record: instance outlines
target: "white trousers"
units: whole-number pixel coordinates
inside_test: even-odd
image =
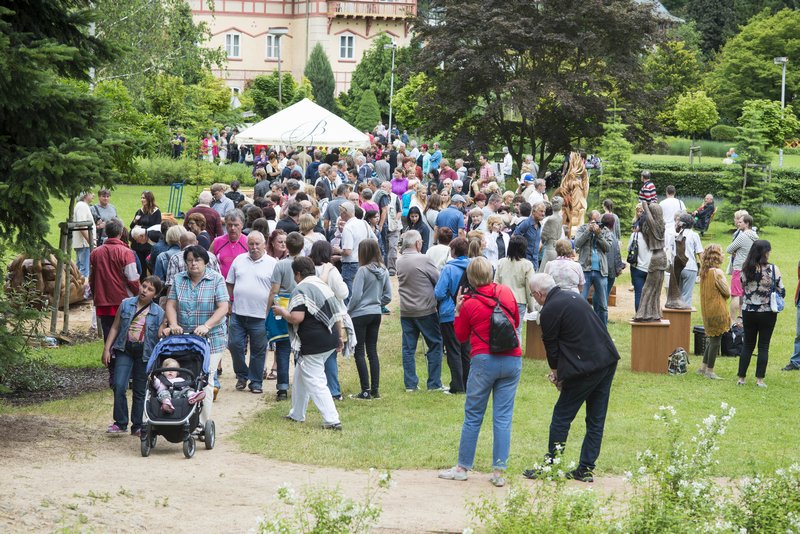
[[[339,415],[327,385],[324,369],[324,362],[333,351],[323,353],[303,355],[298,358],[295,368],[292,389],[291,409],[288,416],[297,421],[304,421],[309,400],[312,400],[321,413],[324,424],[336,424],[340,423]]]
[[[199,417],[200,424],[204,426],[211,418],[214,390],[213,386],[217,371],[218,365],[221,359],[222,353],[211,353],[210,357],[208,385],[204,388],[205,394],[205,398],[203,401],[203,407]]]

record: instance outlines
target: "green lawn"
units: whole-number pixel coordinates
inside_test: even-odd
[[[170,186],[156,186],[152,187],[133,185],[119,185],[112,192],[110,201],[116,208],[119,217],[127,225],[131,222],[137,210],[141,208],[140,198],[142,191],[149,190],[153,192],[157,204],[163,213],[167,211],[170,192]],[[53,210],[52,217],[53,223],[47,236],[47,241],[57,248],[58,244],[58,222],[66,220],[69,205],[68,201],[63,202],[52,199],[51,204]],[[183,213],[192,207],[192,199],[196,197],[201,188],[196,186],[188,186],[184,188],[181,209]],[[95,194],[95,204],[97,199]]]
[[[634,373],[630,371],[630,328],[627,321],[611,321],[609,328],[622,356],[611,399],[603,448],[598,468],[601,473],[621,473],[634,466],[636,451],[657,447],[664,439],[660,425],[652,416],[662,404],[676,407],[688,437],[695,429],[695,425],[710,413],[715,413],[723,401],[737,408],[737,414],[720,444],[718,476],[740,476],[756,471],[766,472],[795,461],[794,443],[800,431],[800,421],[791,414],[800,400],[800,373],[780,372],[792,352],[795,328],[795,313],[791,304],[780,316],[772,341],[770,363],[766,378],[769,388],[764,390],[754,387],[752,361],[748,386],[735,387],[737,358],[720,358],[715,370],[727,380],[713,382],[693,374],[677,377]],[[306,425],[289,424],[281,418],[288,410],[288,403],[276,404],[271,393],[265,397],[264,409],[245,423],[235,437],[245,451],[298,463],[347,467],[413,468],[434,469],[455,463],[463,413],[464,397],[422,392],[407,395],[403,389],[400,348],[401,340],[397,302],[391,303],[392,315],[385,316],[379,343],[381,362],[381,399],[369,402],[349,400],[338,404],[345,430],[341,433],[321,432],[319,413],[311,405]],[[540,458],[546,447],[550,414],[558,393],[546,380],[547,364],[526,359],[516,399],[510,471],[518,472]],[[796,287],[797,231],[771,228],[761,234],[773,244],[772,260],[778,264],[784,274],[789,304]],[[67,403],[51,403],[24,410],[94,421],[107,417],[107,408],[94,393]],[[97,365],[99,342],[88,346],[51,352],[60,365]],[[126,221],[133,215],[141,187],[120,186],[111,197]],[[491,407],[481,435],[475,469],[486,471],[491,465]],[[340,376],[345,394],[357,392],[357,374],[352,360],[340,361]],[[583,414],[578,414],[565,455],[567,461],[577,459],[583,432]],[[726,245],[730,242],[730,227],[716,221],[702,242]],[[427,375],[421,343],[416,362],[422,385]],[[167,188],[155,188],[156,199],[165,204]],[[617,282],[623,292],[630,282],[627,272]],[[700,358],[692,357],[691,371],[697,368]],[[450,375],[443,363],[443,380],[446,384]],[[699,311],[693,317],[693,324],[701,324]],[[0,405],[0,413],[18,410]],[[65,405],[78,406],[79,410],[64,410]],[[696,289],[695,305],[699,304],[699,289]]]
[[[676,162],[689,163],[689,157],[681,155],[638,154],[633,155],[634,161],[649,162]],[[783,168],[800,168],[800,155],[790,155],[784,154]],[[721,163],[722,159],[717,157],[707,156],[702,157],[702,163]],[[775,153],[772,158],[772,164],[773,170],[778,168],[779,155]]]

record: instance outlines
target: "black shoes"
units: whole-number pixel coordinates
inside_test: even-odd
[[[288,392],[284,390],[279,390],[276,397],[276,401],[281,402],[279,401],[284,401],[288,400]]]
[[[239,378],[241,379],[237,379],[236,383],[235,388],[238,391],[242,391],[246,388],[247,384],[247,379],[243,379]]]
[[[370,400],[373,398],[369,391],[362,391],[361,393],[355,394],[351,394],[350,397],[351,399],[360,400]]]
[[[593,475],[591,471],[586,469],[579,468],[565,473],[565,478],[571,480],[576,480],[581,482],[590,483],[594,482]]]
[[[782,371],[795,371],[800,369],[800,368],[796,367],[791,364],[787,364],[783,369],[782,367]]]

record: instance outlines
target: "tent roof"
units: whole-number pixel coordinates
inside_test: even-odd
[[[258,144],[292,146],[315,146],[350,147],[357,148],[369,146],[369,137],[336,115],[307,99],[282,110],[237,134],[238,142],[244,144]]]

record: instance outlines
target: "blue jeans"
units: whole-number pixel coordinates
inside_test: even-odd
[[[233,368],[238,380],[249,380],[251,389],[255,387],[261,388],[268,344],[266,329],[263,318],[250,317],[233,313],[230,318],[228,347],[231,353]],[[246,357],[248,338],[250,343],[250,359],[249,368],[246,362]]]
[[[635,295],[635,311],[638,311],[641,296],[643,287],[645,283],[647,277],[647,273],[636,268],[631,268],[631,278],[634,289]]]
[[[584,271],[585,283],[583,290],[583,297],[588,299],[590,286],[594,287],[594,293],[592,299],[592,305],[595,312],[601,320],[607,327],[608,319],[607,281],[606,277],[602,276],[601,272],[596,270],[591,271]]]
[[[794,343],[794,353],[790,360],[789,364],[796,369],[800,369],[800,302],[796,307],[796,335]]]
[[[609,275],[607,278],[607,282],[606,287],[607,285],[606,300],[606,308],[610,307],[609,306],[610,295],[615,283],[616,277],[617,276],[613,276]]]
[[[570,379],[563,384],[559,397],[553,410],[549,433],[549,456],[556,456],[558,446],[564,447],[567,440],[571,424],[583,404],[586,403],[586,432],[581,450],[579,469],[594,470],[600,452],[611,387],[617,365],[616,362],[607,368],[598,370],[590,374]]]
[[[127,428],[129,420],[128,408],[126,395],[128,387],[129,379],[133,378],[133,397],[130,418],[133,430],[141,428],[142,424],[147,380],[146,371],[146,364],[140,357],[134,358],[123,352],[116,352],[114,360],[115,364],[114,373],[114,397],[113,416],[115,424],[123,430]]]
[[[439,324],[438,313],[434,313],[427,316],[419,317],[401,317],[402,339],[402,359],[405,389],[416,389],[419,382],[416,372],[415,356],[419,335],[422,335],[428,347],[426,354],[428,366],[427,390],[442,388],[441,377],[442,349],[443,343]]]
[[[90,272],[90,249],[87,245],[87,247],[77,248],[75,249],[76,257],[76,265],[79,271],[84,277],[88,279]]]
[[[464,410],[465,414],[459,446],[458,465],[467,469],[472,469],[477,442],[490,394],[493,398],[493,439],[492,464],[494,469],[506,469],[509,456],[513,410],[516,390],[521,374],[522,358],[510,356],[498,356],[480,353],[472,358]]]
[[[275,341],[275,357],[277,365],[277,374],[276,389],[279,391],[288,391],[289,387],[289,372],[291,349],[289,338],[285,338]]]
[[[338,375],[337,351],[333,351],[326,359],[324,363],[324,368],[328,389],[333,397],[337,397],[341,394],[341,390]]]
[[[358,262],[341,262],[341,273],[343,280],[347,286],[348,290],[348,297],[344,301],[345,305],[348,304],[352,295],[352,285],[359,266]]]
[[[684,269],[681,273],[680,279],[678,283],[682,297],[683,302],[689,306],[692,305],[694,287],[698,272],[696,271],[691,271]]]

